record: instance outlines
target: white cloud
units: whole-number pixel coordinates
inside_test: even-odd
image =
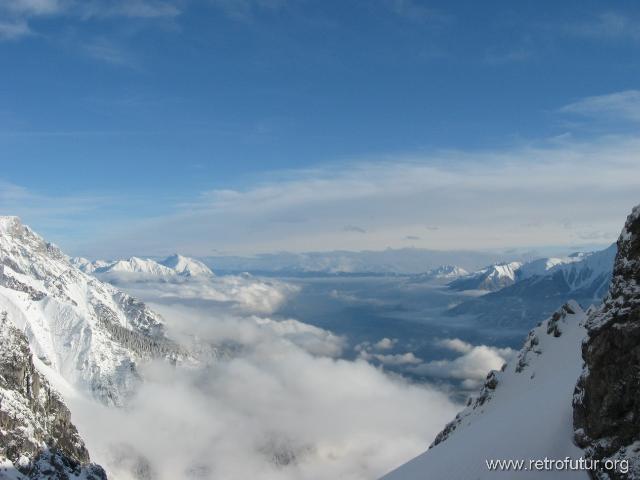
[[[101,279],[117,284],[146,297],[151,295],[160,300],[167,301],[172,299],[189,300],[201,300],[214,302],[224,305],[232,305],[233,309],[243,313],[256,314],[270,314],[278,310],[285,302],[299,291],[299,287],[276,280],[267,280],[257,279],[251,276],[218,276],[210,278],[202,277],[166,279],[161,283],[154,282],[155,277],[140,273],[118,272],[109,272],[104,274],[98,274]]]
[[[13,40],[26,36],[33,34],[31,30],[26,22],[22,20],[16,20],[8,22],[0,22],[0,40]]]
[[[630,207],[637,203],[640,176],[631,174],[640,170],[640,140],[632,137],[603,137],[585,142],[568,139],[554,139],[542,145],[530,145],[497,152],[442,152],[420,157],[402,157],[355,162],[315,169],[287,172],[278,180],[271,180],[239,190],[215,190],[204,192],[197,200],[181,205],[183,212],[113,228],[102,255],[115,256],[130,253],[133,247],[150,255],[171,245],[191,254],[206,256],[215,249],[238,254],[280,251],[347,250],[379,250],[388,247],[404,247],[406,242],[400,232],[424,231],[424,225],[439,225],[415,243],[416,247],[450,250],[585,244],[583,233],[587,231],[609,232],[611,237],[602,239],[603,244],[613,240]],[[361,225],[366,220],[367,235],[356,235],[343,229],[344,225]],[[305,222],[291,223],[276,222],[270,219],[284,216],[304,218]],[[567,219],[571,221],[572,229],[566,229]]]
[[[440,346],[442,346],[456,352],[461,353],[468,353],[473,349],[473,345],[467,342],[465,342],[457,338],[451,339],[444,339],[438,342]]]
[[[135,61],[130,51],[118,45],[114,42],[106,38],[96,38],[86,42],[82,46],[82,50],[89,56],[95,59],[103,61],[114,65],[127,66],[135,66]]]
[[[463,388],[474,389],[481,385],[489,371],[501,369],[502,365],[514,357],[516,352],[510,348],[500,348],[484,345],[474,345],[456,338],[441,340],[438,344],[462,355],[450,360],[439,360],[427,362],[407,369],[416,374],[458,379],[463,381]]]
[[[640,121],[640,90],[627,90],[608,94],[588,97],[562,107],[560,111],[564,113],[578,114],[593,117],[605,117],[608,119],[614,118],[636,122]]]
[[[378,350],[387,350],[393,348],[397,342],[397,339],[390,339],[386,337],[385,337],[374,344],[374,348]]]
[[[100,18],[117,17],[133,19],[170,19],[180,15],[181,11],[182,0],[172,2],[153,0],[116,0],[112,1],[90,0],[9,0],[0,2],[0,15],[5,17],[0,23],[0,40],[15,40],[34,33],[29,23],[35,17],[63,16],[67,19],[85,20],[93,18]],[[121,54],[117,58],[113,49],[107,50],[104,45],[90,45],[84,49],[97,58],[121,64]]]
[[[410,352],[395,354],[388,354],[372,353],[368,351],[360,351],[359,358],[366,361],[376,361],[386,366],[394,367],[408,365],[415,365],[422,364],[422,360]]]
[[[605,12],[594,17],[586,21],[572,23],[566,26],[566,32],[572,35],[603,40],[625,40],[636,41],[640,40],[640,26],[638,19],[622,13],[616,12]]]
[[[0,8],[17,14],[28,15],[48,15],[60,12],[64,7],[65,2],[58,0],[9,0],[1,3]]]
[[[363,361],[336,360],[342,346],[340,339],[326,331],[295,321],[241,314],[235,309],[189,298],[177,298],[171,303],[156,303],[174,338],[184,339],[196,336],[201,345],[211,344],[222,349],[230,343],[239,347],[203,368],[174,368],[152,364],[142,369],[145,380],[138,394],[126,409],[105,409],[93,403],[75,399],[70,400],[74,418],[92,453],[92,459],[105,465],[114,479],[133,480],[132,470],[146,471],[159,480],[182,478],[249,478],[259,480],[315,480],[340,478],[354,480],[376,478],[420,452],[459,408],[443,393],[428,386],[418,386],[390,376]],[[162,301],[163,284],[137,284],[137,294],[157,302]]]

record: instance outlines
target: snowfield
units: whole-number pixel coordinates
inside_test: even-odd
[[[571,302],[531,332],[517,359],[509,363],[502,372],[497,372],[489,377],[479,396],[466,407],[436,440],[437,444],[419,456],[385,476],[382,480],[413,480],[436,479],[461,480],[494,478],[498,475],[505,478],[589,478],[585,471],[518,471],[502,472],[488,471],[486,460],[511,459],[516,460],[581,458],[584,454],[573,442],[573,421],[572,396],[576,381],[582,370],[581,342],[586,333],[584,323],[587,316],[575,302]]]

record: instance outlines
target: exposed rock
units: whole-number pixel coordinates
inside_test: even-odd
[[[75,427],[71,422],[70,413],[58,393],[53,390],[47,381],[35,368],[28,342],[24,334],[14,327],[4,311],[0,316],[0,460],[4,467],[11,462],[18,478],[35,479],[69,480],[73,478],[81,478],[87,480],[106,480],[106,474],[100,466],[90,463],[89,454]]]
[[[609,294],[601,308],[592,312],[587,321],[588,336],[583,345],[582,351],[585,367],[576,387],[574,398],[574,415],[575,439],[579,446],[585,448],[588,457],[602,461],[608,459],[627,459],[634,474],[602,469],[592,474],[594,478],[605,479],[640,478],[640,400],[640,206],[637,206],[628,218],[618,241],[618,253],[615,260],[613,276]]]

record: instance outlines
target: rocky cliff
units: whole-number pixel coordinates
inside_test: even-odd
[[[95,480],[106,480],[106,474],[101,467],[90,463],[89,454],[75,427],[71,422],[70,413],[60,397],[51,387],[47,381],[35,368],[28,342],[24,334],[13,326],[6,312],[1,312],[0,317],[0,399],[0,478],[68,480],[74,479]]]
[[[595,479],[640,478],[640,205],[629,216],[617,244],[618,248],[610,291],[601,308],[590,315],[587,323],[588,335],[583,344],[582,350],[585,366],[577,385],[574,397],[574,421],[576,442],[585,450],[588,457],[601,461],[601,468],[592,474]],[[627,474],[603,466],[605,460],[629,460],[630,470]]]

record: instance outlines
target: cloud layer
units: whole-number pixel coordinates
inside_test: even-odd
[[[416,374],[458,379],[462,381],[462,387],[469,389],[475,389],[481,386],[488,372],[492,370],[498,370],[506,363],[515,356],[516,352],[510,348],[500,348],[484,345],[474,345],[455,338],[440,340],[439,345],[459,354],[459,356],[451,360],[437,360],[424,363],[411,367],[410,371]]]
[[[214,190],[203,193],[197,200],[183,204],[175,214],[145,220],[139,228],[128,225],[109,241],[111,255],[135,245],[148,253],[159,252],[168,243],[194,255],[212,255],[214,249],[230,253],[250,253],[288,250],[301,251],[341,249],[380,249],[406,246],[406,238],[412,238],[413,246],[440,249],[479,249],[552,245],[580,245],[598,240],[602,244],[615,240],[621,222],[630,206],[637,202],[640,177],[631,174],[640,168],[640,140],[628,137],[607,137],[596,141],[582,142],[566,138],[555,139],[542,146],[529,146],[500,152],[470,153],[461,152],[435,153],[430,156],[354,162],[316,169],[286,172],[278,177],[242,190]],[[297,222],[283,222],[282,218],[297,218]]]
[[[183,341],[196,340],[204,352],[208,345],[216,355],[206,366],[169,368],[166,364],[149,364],[141,370],[146,381],[132,402],[125,410],[106,409],[92,402],[79,399],[71,399],[75,422],[86,439],[94,460],[106,466],[113,478],[128,480],[138,478],[177,479],[239,478],[293,480],[342,478],[348,480],[362,480],[376,478],[422,451],[458,408],[444,393],[428,386],[413,385],[397,377],[388,375],[363,360],[348,361],[337,358],[344,347],[342,339],[324,330],[289,319],[276,319],[250,312],[255,303],[242,294],[228,301],[219,299],[228,295],[222,283],[209,285],[208,299],[194,300],[193,288],[174,290],[172,284],[138,282],[131,285],[142,298],[156,302],[151,305],[165,317],[171,335]],[[281,284],[266,287],[263,283],[258,289],[280,289],[285,296],[292,292]],[[375,345],[382,352],[394,344],[388,339]],[[221,285],[221,298],[210,293]],[[256,280],[243,278],[246,288]]]

